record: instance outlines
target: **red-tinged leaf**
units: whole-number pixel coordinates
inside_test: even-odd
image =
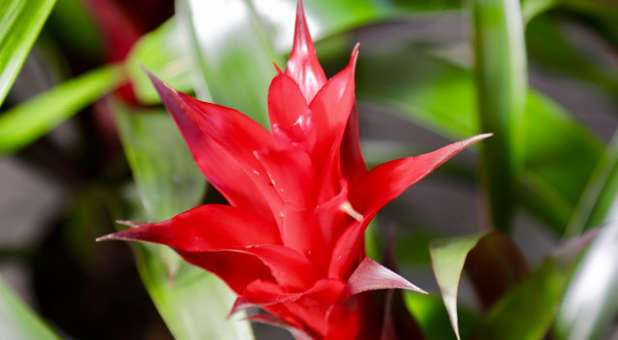
[[[312,125],[312,115],[307,101],[301,92],[298,86],[292,78],[285,74],[280,73],[272,79],[268,94],[268,108],[271,128],[273,135],[287,143],[298,143],[302,145],[306,148],[315,142],[315,138],[316,132]]]
[[[142,241],[163,244],[186,252],[200,252],[240,248],[255,245],[277,244],[281,243],[277,227],[272,222],[264,221],[258,216],[243,209],[224,205],[205,205],[189,210],[163,222],[154,223],[118,222],[133,227],[128,229],[98,238],[97,241],[109,240]]]
[[[426,294],[426,292],[408,281],[404,278],[387,268],[367,257],[358,265],[358,266],[349,278],[348,281],[350,292],[353,295],[372,290],[393,289],[404,289]]]
[[[257,186],[256,181],[266,182],[261,166],[251,153],[255,150],[264,148],[270,143],[271,139],[267,131],[247,117],[237,111],[212,104],[202,103],[172,89],[152,75],[148,74],[166,107],[174,119],[185,139],[198,166],[212,185],[216,187],[232,205],[255,209],[266,215],[270,210],[267,201],[273,194],[256,195],[264,186]]]
[[[303,6],[302,0],[297,1],[296,22],[294,40],[294,44],[288,61],[286,67],[285,73],[295,80],[304,96],[307,102],[311,102],[314,96],[327,81],[326,76],[317,58],[312,39],[308,28]]]
[[[527,264],[523,255],[517,245],[504,233],[495,230],[480,239],[474,248],[469,253],[466,261],[465,270],[483,307],[489,308],[522,279],[524,278],[528,271]]]
[[[383,164],[369,171],[366,176],[350,188],[352,203],[357,210],[367,218],[371,218],[385,205],[397,197],[409,187],[417,182],[448,160],[457,154],[471,144],[491,136],[491,134],[483,134],[451,144],[432,152],[391,161]]]

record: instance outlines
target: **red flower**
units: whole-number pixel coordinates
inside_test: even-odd
[[[354,48],[349,66],[328,80],[317,59],[299,0],[294,45],[285,72],[278,71],[270,86],[268,97],[271,132],[236,110],[196,100],[167,86],[151,75],[153,83],[184,136],[196,162],[211,184],[225,196],[230,205],[204,205],[182,213],[167,221],[148,224],[126,223],[134,228],[105,236],[100,239],[133,240],[160,243],[172,247],[187,261],[219,276],[239,295],[232,311],[257,305],[270,313],[251,316],[256,320],[277,323],[291,330],[300,339],[374,339],[378,337],[370,301],[363,292],[390,288],[419,289],[397,274],[368,258],[364,248],[364,231],[369,222],[381,208],[466,146],[487,136],[483,135],[449,145],[431,153],[395,160],[368,171],[361,154],[354,96],[354,69],[359,47]]]

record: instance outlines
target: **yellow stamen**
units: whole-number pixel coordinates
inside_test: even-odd
[[[354,209],[350,203],[346,201],[339,206],[339,209],[347,214],[356,220],[360,222],[363,220],[363,215],[362,215]]]

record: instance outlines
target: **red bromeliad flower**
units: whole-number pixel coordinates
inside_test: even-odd
[[[167,86],[151,75],[152,81],[183,135],[197,164],[212,185],[224,195],[230,205],[207,204],[187,211],[169,220],[157,223],[126,223],[134,228],[105,236],[100,239],[133,240],[159,243],[172,247],[187,261],[219,276],[239,296],[232,311],[256,305],[270,313],[250,316],[255,320],[279,324],[291,330],[298,339],[378,339],[380,331],[368,292],[373,290],[399,288],[422,291],[402,277],[367,257],[364,246],[364,232],[369,222],[383,206],[468,145],[487,136],[482,135],[449,145],[433,152],[392,161],[368,171],[361,154],[354,94],[354,69],[358,51],[357,45],[346,68],[328,80],[319,64],[299,0],[294,45],[284,73],[279,69],[270,86],[268,97],[271,132],[236,110],[196,100]]]

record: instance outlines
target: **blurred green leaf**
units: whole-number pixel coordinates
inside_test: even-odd
[[[474,28],[475,71],[477,86],[478,107],[480,116],[480,127],[482,132],[492,132],[494,136],[480,145],[481,165],[481,179],[489,222],[491,226],[503,230],[510,230],[516,199],[514,184],[521,151],[521,139],[525,137],[522,118],[525,107],[527,91],[527,80],[526,57],[522,18],[518,0],[473,0],[471,5]]]
[[[166,265],[162,262],[159,252],[161,246],[137,244],[133,246],[136,256],[139,273],[155,305],[175,338],[181,340],[201,340],[205,339],[220,340],[234,339],[241,340],[252,340],[253,336],[250,324],[245,320],[239,320],[243,313],[228,319],[227,315],[235,300],[235,294],[217,277],[185,262],[179,263],[179,269],[174,276],[170,277]]]
[[[484,234],[472,234],[474,235],[465,236],[449,239],[433,241],[430,246],[430,253],[433,271],[441,293],[442,299],[448,313],[451,325],[457,338],[460,339],[457,311],[457,294],[460,278],[466,259],[468,253],[477,243]]]
[[[371,55],[361,53],[357,68],[357,92],[359,100],[377,105],[387,106],[406,119],[450,138],[458,139],[476,135],[479,131],[473,76],[468,70],[409,46],[386,47]],[[562,231],[567,223],[602,152],[603,148],[600,141],[579,125],[558,105],[534,91],[529,90],[520,129],[526,133],[514,140],[522,150],[522,168],[517,177],[520,195],[519,202],[556,231]]]
[[[479,324],[478,329],[474,333],[473,339],[492,340],[496,339],[513,340],[539,340],[543,339],[553,320],[563,294],[569,276],[572,272],[582,251],[597,234],[591,233],[570,240],[551,253],[543,264],[522,280],[499,301],[493,306]]]
[[[187,39],[179,34],[176,22],[173,17],[156,29],[143,37],[135,44],[130,53],[126,62],[130,77],[137,96],[142,103],[149,104],[160,103],[160,99],[150,80],[140,66],[154,73],[168,84],[181,91],[188,92],[192,89],[192,76],[190,72],[190,61],[187,55],[182,52],[183,45],[181,39]]]
[[[615,68],[607,67],[587,55],[587,51],[578,49],[567,37],[566,33],[562,29],[556,19],[550,16],[540,16],[529,23],[526,30],[526,41],[529,57],[534,61],[546,68],[588,83],[596,86],[607,93],[612,100],[618,100],[618,72]]]
[[[201,72],[202,79],[195,87],[200,97],[210,98],[218,104],[228,106],[247,114],[264,126],[268,125],[268,116],[266,104],[267,91],[271,80],[275,74],[274,62],[281,65],[281,58],[275,50],[267,31],[250,2],[243,0],[215,0],[206,2],[197,0],[177,0],[177,15],[181,24],[185,25],[184,30],[190,38],[189,49],[194,58],[194,70]]]
[[[0,115],[0,154],[12,152],[32,142],[55,127],[59,124],[99,98],[119,84],[122,80],[122,69],[117,66],[109,66],[92,71],[63,83],[15,107]]]
[[[203,196],[206,188],[206,180],[197,167],[181,135],[173,121],[164,108],[142,109],[131,109],[116,102],[113,104],[116,120],[121,136],[126,156],[132,170],[133,176],[138,188],[144,208],[149,219],[161,220],[170,218],[181,212],[197,205]]]
[[[49,30],[53,32],[54,38],[70,47],[73,54],[76,52],[81,55],[85,54],[88,58],[101,58],[102,50],[102,43],[100,34],[87,9],[85,1],[79,0],[62,0],[57,3],[50,15],[44,31]]]
[[[578,267],[569,284],[556,318],[555,334],[557,339],[579,340],[592,339],[601,339],[618,313],[618,290],[615,285],[618,280],[618,264],[615,259],[618,251],[618,199],[614,198],[612,217],[610,224],[601,231],[591,245]]]
[[[167,219],[198,204],[204,193],[206,183],[203,176],[197,168],[180,133],[164,109],[136,110],[123,107],[118,103],[114,103],[114,109],[126,155],[132,170],[143,207],[143,211],[138,218],[144,218],[150,221]],[[183,261],[170,249],[164,246],[149,244],[132,244],[135,251],[139,273],[156,307],[176,339],[253,339],[249,322],[226,318],[227,314],[233,304],[235,296],[217,277]]]
[[[39,317],[34,314],[15,294],[11,292],[9,288],[0,279],[0,338],[4,339],[19,340],[37,340],[60,339],[50,328],[41,321]]]
[[[4,0],[0,2],[0,104],[1,106],[9,91],[17,76],[19,71],[56,1],[54,0]]]
[[[450,325],[449,316],[444,308],[443,303],[439,296],[413,293],[407,292],[404,296],[404,300],[409,310],[421,328],[426,339],[437,340],[453,340],[453,332]],[[479,315],[467,308],[459,306],[458,310],[461,322],[460,329],[463,338],[467,338],[467,336],[476,326],[479,320]]]
[[[198,79],[194,87],[201,98],[210,98],[218,104],[229,106],[247,114],[265,126],[267,121],[266,95],[269,84],[275,72],[272,62],[282,66],[283,62],[281,55],[291,49],[293,36],[296,0],[249,1],[245,0],[220,0],[207,2],[196,0],[183,0],[177,2],[177,15],[182,26],[182,31],[190,37],[187,47],[193,57],[193,69],[200,70],[203,79]],[[369,22],[408,15],[419,10],[432,10],[460,7],[460,1],[421,2],[413,3],[401,1],[344,1],[321,0],[317,1],[307,1],[306,8],[308,23],[314,39],[344,31]]]
[[[542,340],[553,318],[563,291],[563,287],[566,281],[566,274],[557,268],[557,264],[553,260],[549,260],[517,286],[491,309],[487,316],[481,323],[478,334],[477,339],[530,340]]]
[[[618,196],[618,130],[616,131],[605,153],[599,162],[582,197],[575,213],[565,232],[565,236],[572,236],[580,234],[587,228],[601,226],[608,222],[610,209],[615,202]]]

